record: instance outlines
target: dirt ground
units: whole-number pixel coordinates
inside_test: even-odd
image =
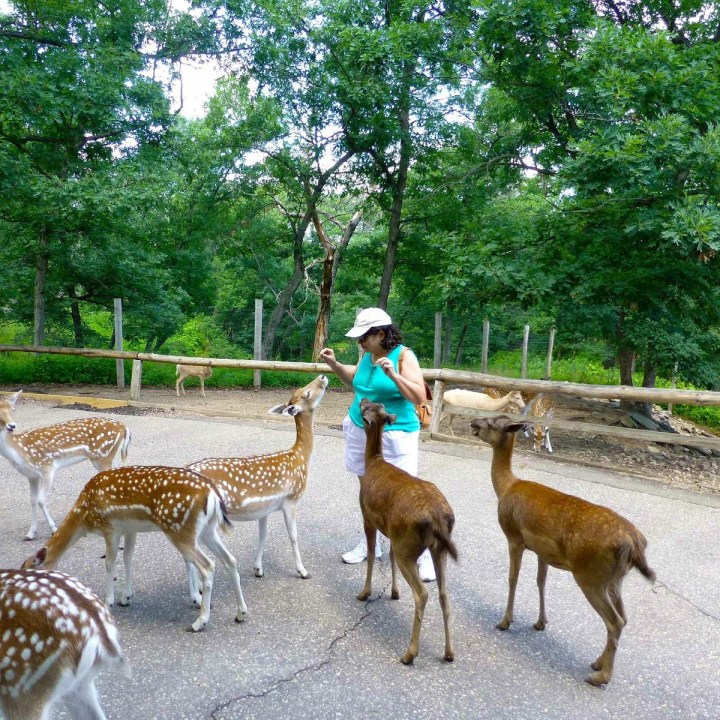
[[[720,452],[642,441],[618,439],[581,432],[582,422],[598,424],[620,424],[622,413],[614,402],[556,398],[555,418],[577,422],[578,432],[552,430],[553,455],[543,455],[558,460],[617,470],[703,494],[720,494]],[[206,388],[206,397],[202,398],[196,379],[191,379],[186,382],[187,396],[177,398],[174,387],[143,387],[138,406],[113,408],[111,412],[167,414],[194,412],[219,416],[230,414],[257,420],[274,421],[267,411],[274,405],[286,402],[291,394],[291,390],[268,388],[262,390]],[[37,384],[24,387],[24,392],[76,397],[70,402],[80,409],[91,409],[82,401],[86,398],[104,398],[127,401],[129,397],[129,387],[122,390],[114,386],[58,385]],[[329,388],[316,415],[317,424],[339,429],[353,396],[347,389]],[[453,429],[457,440],[471,444],[477,443],[470,433],[469,423],[465,418],[456,417]],[[694,435],[710,433],[674,416],[670,422],[680,432]],[[517,452],[532,453],[532,442],[520,434],[517,443]],[[439,432],[447,433],[447,420],[443,420]],[[10,392],[18,388],[3,386],[0,391]]]

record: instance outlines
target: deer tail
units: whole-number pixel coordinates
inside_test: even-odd
[[[130,429],[126,427],[120,450],[121,454],[122,461],[125,461],[127,459],[128,449],[132,438]]]
[[[441,512],[434,520],[428,522],[426,534],[426,546],[430,546],[434,545],[445,551],[457,562],[459,556],[457,548],[450,536],[454,522],[454,517],[445,514]]]

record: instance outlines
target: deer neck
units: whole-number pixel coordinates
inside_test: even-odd
[[[4,430],[0,434],[0,453],[18,470],[22,473],[28,469],[28,465],[18,444],[16,436]]]
[[[498,410],[502,408],[506,405],[509,400],[512,393],[509,393],[499,398],[492,399],[488,409],[493,410]]]
[[[51,537],[46,546],[47,550],[46,558],[43,564],[43,568],[50,570],[56,568],[59,562],[65,553],[77,543],[79,539],[85,535],[87,531],[82,521],[80,512],[75,508],[73,508],[57,530]]]
[[[491,465],[491,480],[497,497],[499,498],[513,485],[518,481],[512,470],[512,456],[515,439],[514,435],[510,435],[504,443],[494,446]]]
[[[383,459],[382,444],[383,425],[377,422],[369,426],[365,426],[366,437],[365,460],[366,468],[371,459],[377,456]]]
[[[293,449],[297,455],[301,456],[308,463],[314,447],[313,411],[308,411],[300,413],[294,416],[296,427],[296,440]]]

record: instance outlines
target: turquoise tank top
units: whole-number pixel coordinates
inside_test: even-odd
[[[383,372],[381,368],[375,366],[372,362],[371,353],[365,353],[359,362],[353,380],[353,388],[355,392],[355,399],[349,410],[349,416],[355,425],[363,427],[360,405],[361,398],[366,398],[373,402],[383,403],[388,413],[397,415],[397,421],[386,429],[408,432],[420,431],[420,424],[413,404],[402,395],[396,383]],[[397,373],[399,357],[405,346],[400,345],[392,349],[387,356],[392,362]]]

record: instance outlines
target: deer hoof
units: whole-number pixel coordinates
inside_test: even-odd
[[[246,618],[246,613],[239,613],[235,618],[235,622],[239,624],[244,622]]]
[[[298,571],[299,575],[300,575],[301,579],[305,580],[311,578],[311,575],[306,570],[304,571]]]
[[[494,626],[498,629],[502,631],[505,631],[510,627],[511,621],[504,619]]]
[[[454,657],[454,652],[448,652],[450,653],[445,653],[444,658],[445,661],[449,662],[453,662],[455,658]]]
[[[365,601],[369,598],[371,593],[368,591],[363,590],[362,592],[357,595],[357,600],[361,601]]]
[[[401,662],[405,665],[409,665],[413,664],[415,657],[410,651],[407,651],[401,658]]]
[[[545,630],[546,626],[546,621],[542,621],[538,620],[533,626],[535,630],[540,631],[541,631]]]
[[[254,573],[256,577],[261,578],[264,576],[264,572],[262,568],[255,567],[254,569]]]
[[[606,684],[610,682],[610,677],[606,673],[602,672],[597,672],[585,678],[585,682],[593,686],[598,687],[602,685]]]
[[[196,620],[189,629],[190,632],[198,633],[204,631],[207,625],[207,622],[200,620]]]

